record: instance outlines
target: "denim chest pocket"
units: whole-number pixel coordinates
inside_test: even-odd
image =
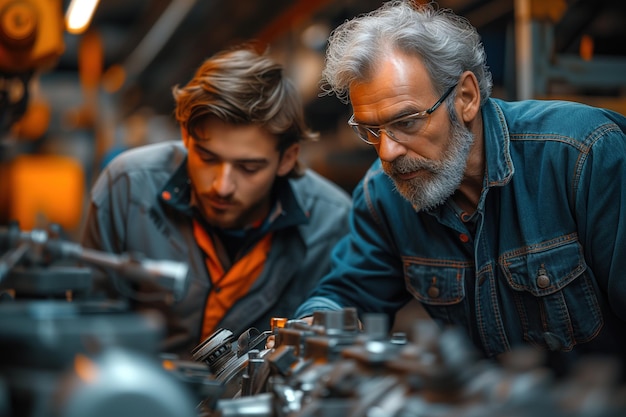
[[[504,308],[515,308],[520,320],[524,339],[528,342],[553,351],[569,351],[577,344],[586,342],[594,338],[603,326],[603,319],[592,279],[588,272],[581,248],[577,241],[562,241],[556,240],[533,248],[527,253],[508,256],[504,255],[501,259],[501,265],[513,298],[513,305]]]
[[[442,323],[449,324],[467,325],[466,320],[465,308],[463,304],[465,297],[464,278],[466,265],[457,262],[443,263],[435,265],[430,264],[421,259],[404,258],[404,273],[407,289],[422,305],[433,319]]]

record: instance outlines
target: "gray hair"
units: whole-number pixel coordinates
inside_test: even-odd
[[[420,57],[429,74],[436,94],[441,94],[449,87],[455,84],[464,71],[472,71],[478,80],[482,105],[490,96],[493,82],[491,74],[486,64],[486,55],[478,33],[468,20],[451,12],[450,10],[437,8],[435,4],[419,4],[411,0],[394,0],[386,3],[378,9],[345,22],[334,30],[329,39],[329,46],[326,53],[326,64],[322,74],[322,91],[327,94],[334,94],[344,103],[349,103],[349,88],[352,82],[367,80],[376,64],[390,49]]]

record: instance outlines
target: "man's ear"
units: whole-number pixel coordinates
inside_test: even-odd
[[[455,101],[458,114],[461,120],[467,124],[473,121],[477,116],[479,112],[481,103],[480,90],[477,79],[473,72],[469,71],[465,71],[460,77],[457,89],[456,101]]]
[[[299,157],[300,145],[299,143],[294,143],[287,148],[283,153],[278,167],[277,174],[279,176],[284,176],[288,174],[294,167]]]

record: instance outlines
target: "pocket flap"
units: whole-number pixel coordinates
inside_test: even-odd
[[[407,280],[407,286],[410,292],[421,302],[432,305],[447,305],[456,304],[462,301],[465,297],[464,284],[464,268],[457,266],[448,266],[416,264],[405,260],[405,276]]]
[[[528,292],[536,296],[545,296],[560,290],[582,274],[585,269],[585,265],[582,248],[576,240],[565,241],[560,244],[555,245],[555,241],[550,241],[540,245],[532,247],[529,251],[521,255],[517,251],[515,256],[502,255],[500,264],[509,284],[514,290]]]

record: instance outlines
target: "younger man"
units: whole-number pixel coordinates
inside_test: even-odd
[[[176,103],[175,116],[181,128],[182,142],[159,143],[127,151],[111,162],[100,176],[93,189],[82,242],[84,246],[115,253],[138,252],[151,259],[184,262],[190,266],[185,296],[170,305],[157,288],[130,288],[123,279],[114,278],[116,288],[111,294],[130,295],[137,309],[156,308],[162,312],[169,326],[164,351],[184,356],[218,328],[225,328],[237,334],[251,327],[267,329],[271,317],[292,315],[306,294],[329,269],[329,254],[336,241],[347,232],[347,217],[351,203],[348,195],[340,188],[302,166],[298,160],[301,141],[312,136],[305,124],[299,95],[279,64],[248,47],[219,53],[204,62],[188,85],[172,89]]]

